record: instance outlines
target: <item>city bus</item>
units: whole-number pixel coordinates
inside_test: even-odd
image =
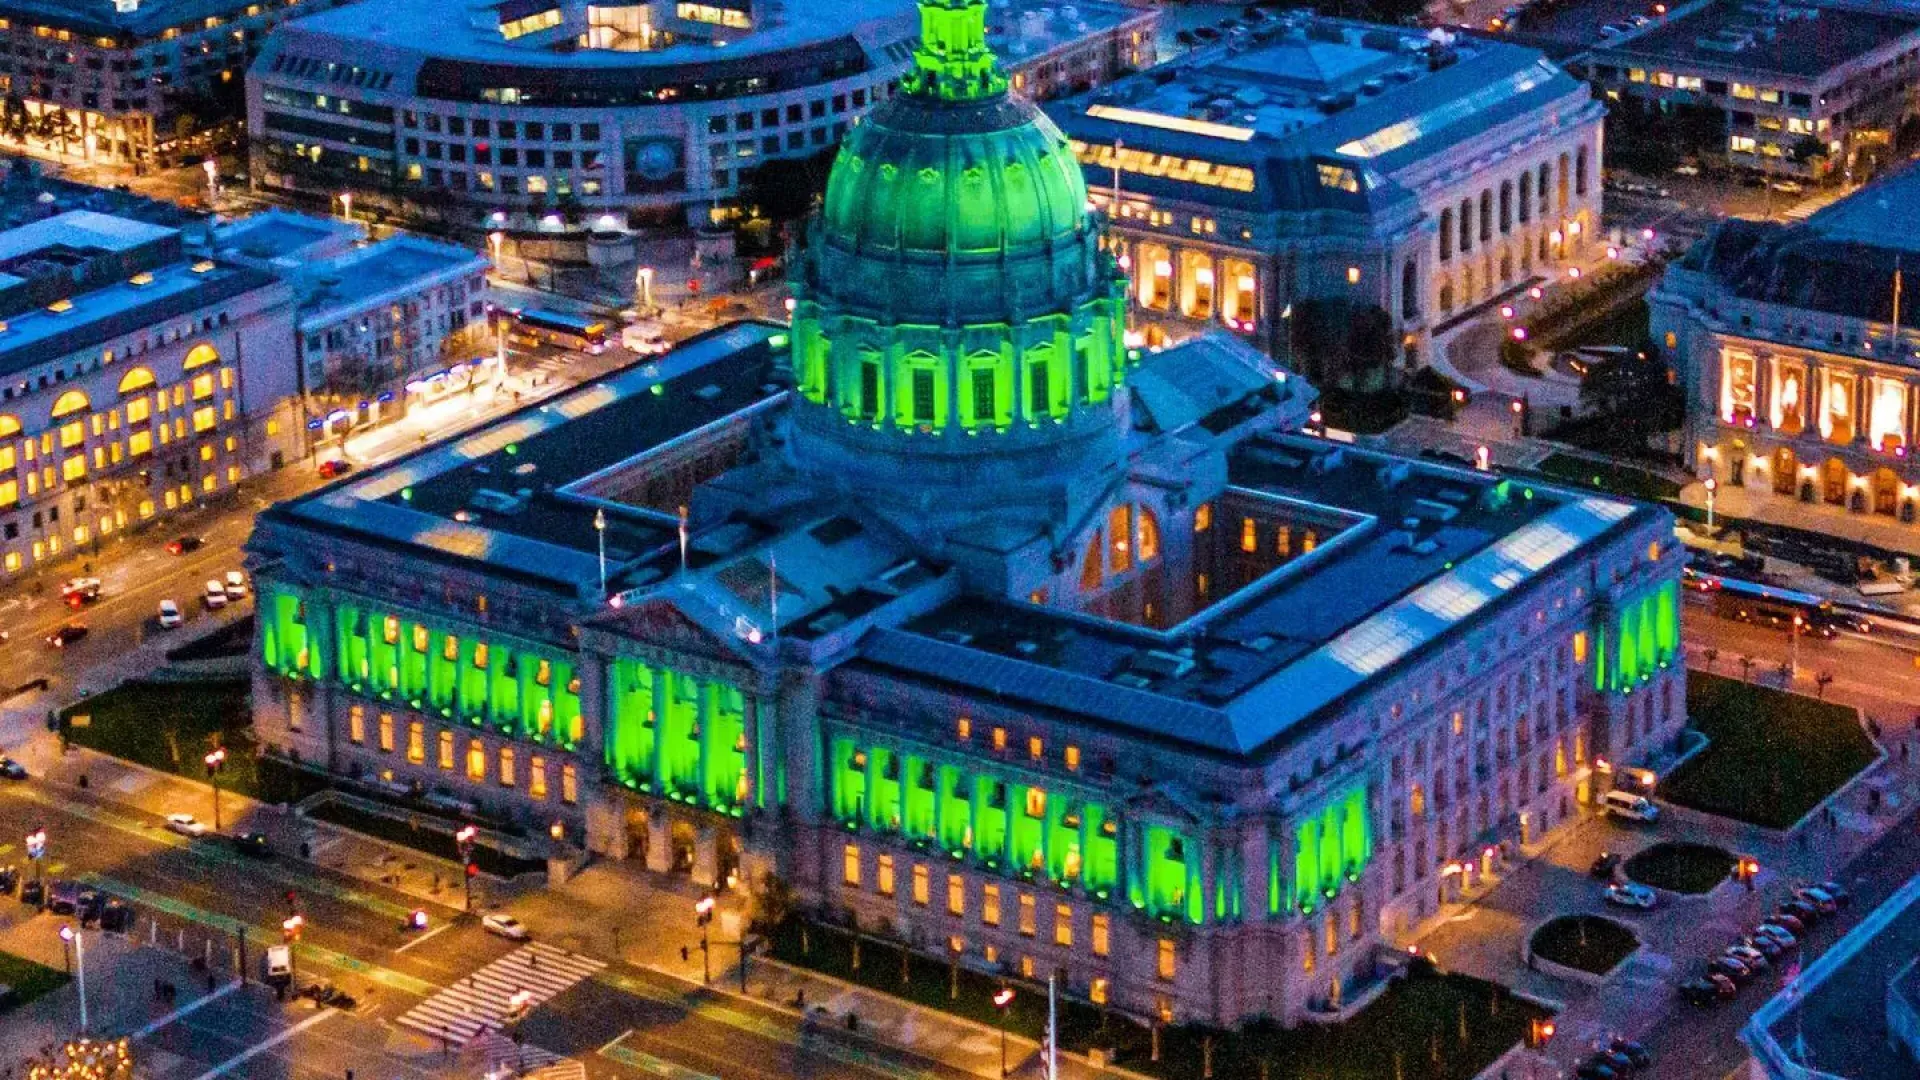
[[[605,351],[607,339],[605,322],[591,316],[530,309],[508,311],[511,322],[508,340],[523,347],[546,345],[598,355]]]
[[[1687,587],[1701,594],[1716,615],[1785,630],[1791,627],[1796,616],[1801,620],[1802,632],[1823,638],[1831,638],[1843,630],[1861,631],[1866,629],[1865,622],[1852,613],[1837,609],[1833,602],[1815,595],[1739,579],[1688,571],[1684,572]]]

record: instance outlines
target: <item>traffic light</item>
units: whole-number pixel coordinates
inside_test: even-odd
[[[478,877],[479,869],[476,862],[468,861],[465,865],[465,876],[470,879]]]

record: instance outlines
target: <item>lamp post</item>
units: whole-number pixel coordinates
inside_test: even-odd
[[[1789,675],[1790,679],[1797,676],[1798,658],[1798,642],[1802,628],[1805,624],[1803,616],[1795,614],[1789,628],[1790,646]]]
[[[607,526],[607,519],[603,508],[597,508],[593,523],[598,543],[598,565],[600,594],[601,600],[605,599],[607,591],[606,548],[605,537]]]
[[[1003,986],[994,993],[992,1001],[998,1013],[1000,1033],[1000,1074],[1003,1079],[1009,1075],[1007,1044],[1008,1011],[1016,993],[1011,987]]]
[[[471,825],[465,825],[455,833],[456,844],[463,866],[463,878],[465,885],[465,910],[470,914],[473,910],[473,883],[478,871],[477,865],[472,858],[473,847],[477,834],[477,828]]]
[[[703,984],[711,984],[710,942],[710,926],[716,904],[714,897],[708,894],[695,903],[696,922],[702,933],[700,947],[703,960]]]
[[[220,789],[218,783],[218,777],[223,768],[227,756],[224,748],[217,748],[203,758],[212,792],[213,802],[213,828],[218,833],[222,828],[220,804]]]
[[[653,287],[654,271],[653,267],[641,267],[636,271],[635,280],[636,288],[638,292],[638,306],[643,316],[651,313],[653,306]]]
[[[63,941],[72,947],[74,953],[79,995],[79,1020],[80,1030],[83,1035],[87,1032],[89,1026],[84,961],[84,948],[82,934],[70,925],[62,925],[59,931],[59,935]]]
[[[337,197],[342,206],[342,211],[343,219],[349,222],[353,221],[352,214],[352,205],[353,195],[349,192],[343,192]]]
[[[1715,499],[1718,485],[1717,478],[1709,477],[1704,481],[1707,503],[1707,530],[1710,536],[1715,528]]]
[[[499,269],[502,256],[502,251],[504,240],[504,232],[497,229],[488,233],[487,237],[493,263],[496,271]]]

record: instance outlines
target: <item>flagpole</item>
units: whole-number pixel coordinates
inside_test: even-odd
[[[1058,1059],[1056,995],[1057,987],[1057,972],[1053,972],[1049,974],[1048,989],[1048,1015],[1045,1050],[1045,1080],[1058,1080]]]
[[[776,558],[773,552],[769,550],[769,585],[770,591],[769,598],[770,620],[769,637],[777,643],[778,627],[778,599],[779,593]]]
[[[605,535],[607,524],[604,508],[597,508],[594,523],[598,545],[598,563],[601,600],[605,600],[607,592],[607,576]]]
[[[688,567],[689,522],[689,508],[685,505],[681,505],[678,509],[678,538],[680,569],[682,575],[686,574]]]

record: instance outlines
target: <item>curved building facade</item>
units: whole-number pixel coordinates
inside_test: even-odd
[[[915,35],[911,0],[873,0],[847,5],[648,1],[612,7],[575,0],[474,0],[456,14],[421,0],[331,10],[290,24],[268,40],[247,78],[254,183],[271,190],[329,197],[351,191],[362,208],[404,201],[475,223],[495,212],[536,221],[553,212],[576,223],[699,220],[750,193],[748,174],[768,160],[805,158],[828,152],[870,108],[890,97],[907,68]],[[1050,49],[1035,49],[1033,85],[1084,87],[1152,61],[1151,19],[1115,4],[1092,0],[1064,21],[1050,7],[1017,25]]]

